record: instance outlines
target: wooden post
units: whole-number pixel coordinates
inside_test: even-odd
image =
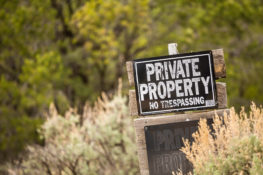
[[[169,55],[173,55],[178,54],[177,43],[171,43],[169,44],[168,45],[168,51]]]

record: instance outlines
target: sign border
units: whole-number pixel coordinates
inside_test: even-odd
[[[172,55],[163,56],[147,58],[133,60],[134,79],[135,85],[137,102],[138,112],[139,115],[151,115],[167,113],[183,111],[196,110],[201,109],[199,110],[206,109],[214,109],[218,107],[217,95],[217,91],[215,83],[215,74],[213,58],[212,50],[206,50],[208,51],[204,51],[187,53]],[[149,62],[156,62],[161,60],[166,61],[164,60],[177,59],[190,57],[197,56],[203,56],[207,54],[209,58],[210,76],[212,80],[213,101],[214,100],[216,105],[208,106],[189,107],[177,109],[172,109],[160,110],[156,111],[142,112],[141,106],[141,102],[140,97],[138,93],[139,88],[138,85],[138,81],[137,64]]]

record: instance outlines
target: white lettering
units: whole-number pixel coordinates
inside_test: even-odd
[[[210,77],[208,75],[206,79],[206,81],[204,77],[201,77],[201,80],[205,88],[205,94],[206,94],[210,93],[208,91],[208,85]]]
[[[195,90],[196,94],[194,95],[199,95],[199,91],[198,82],[200,82],[200,77],[196,78],[192,78],[192,82],[195,83]]]
[[[177,63],[177,73],[176,78],[179,78],[179,76],[182,76],[180,77],[185,78],[185,74],[181,60],[178,60]]]
[[[188,96],[188,93],[191,97],[193,95],[192,88],[192,81],[189,79],[184,79],[184,90],[185,96]]]
[[[163,64],[159,62],[155,63],[155,71],[156,79],[157,81],[162,80],[164,80],[164,77],[162,72],[163,70]]]
[[[140,84],[140,90],[141,94],[140,92],[141,97],[141,101],[144,101],[144,94],[145,96],[148,92],[148,86],[145,84]]]
[[[156,92],[157,87],[155,83],[148,83],[149,95],[150,100],[156,99],[154,100],[158,99]]]
[[[159,82],[158,87],[158,94],[161,99],[167,98],[166,97],[166,87],[164,82]]]
[[[147,78],[147,82],[151,81],[151,75],[155,74],[154,73],[154,65],[152,64],[146,64],[146,68]]]
[[[175,85],[174,81],[167,81],[166,84],[167,88],[167,92],[168,98],[171,98],[171,92],[175,90]]]
[[[176,91],[176,95],[177,97],[181,97],[184,96],[184,93],[179,91],[182,89],[182,88],[180,84],[182,83],[182,80],[175,80]]]
[[[197,72],[198,67],[199,66],[195,64],[198,63],[199,63],[199,58],[196,58],[192,59],[192,66],[193,76],[200,76],[201,74],[198,70]]]

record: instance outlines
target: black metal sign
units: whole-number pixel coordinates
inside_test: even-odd
[[[177,123],[158,125],[149,126],[145,126],[145,133],[146,143],[148,158],[148,162],[150,175],[170,175],[174,172],[182,171],[183,174],[187,174],[188,172],[192,171],[192,167],[191,163],[187,160],[185,154],[179,150],[184,146],[182,138],[187,139],[191,142],[193,141],[192,135],[198,128],[198,120],[194,121],[182,122]],[[213,120],[209,118],[207,121],[208,125],[212,128],[212,124]]]
[[[138,111],[139,115],[146,115],[162,113],[167,113],[177,111],[194,110],[198,109],[217,108],[217,100],[214,73],[213,58],[212,51],[203,51],[194,53],[182,54],[135,60],[133,61],[134,71],[135,85],[138,104]]]

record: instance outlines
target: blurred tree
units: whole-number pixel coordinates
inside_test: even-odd
[[[93,91],[97,89],[101,91],[107,91],[116,87],[118,78],[123,76],[123,71],[125,66],[125,62],[133,58],[141,52],[147,47],[149,35],[150,27],[149,4],[148,0],[121,0],[123,1],[109,0],[105,1],[99,0],[91,0],[75,13],[71,21],[72,26],[74,30],[74,43],[83,43],[83,55],[79,63],[80,71],[84,72],[86,79],[89,78],[90,84],[94,86]],[[73,64],[77,64],[74,59]]]
[[[69,103],[64,92],[67,88],[68,81],[67,77],[70,71],[64,69],[62,60],[60,55],[48,51],[52,50],[56,53],[61,50],[60,44],[65,38],[61,36],[59,37],[61,41],[58,40],[58,34],[62,31],[60,22],[50,1],[41,2],[37,0],[31,0],[11,1],[1,0],[0,3],[0,98],[0,162],[1,162],[16,155],[19,151],[23,150],[24,145],[34,141],[38,141],[36,130],[41,123],[41,118],[34,119],[28,117],[41,117],[51,101],[55,101],[58,108],[63,111]]]
[[[70,107],[69,102],[62,90],[67,88],[67,85],[71,82],[68,78],[69,73],[70,73],[69,69],[65,68],[63,65],[61,57],[59,55],[52,52],[48,52],[43,55],[37,55],[35,59],[25,59],[19,79],[23,86],[20,90],[22,98],[19,107],[25,110],[31,116],[43,116],[48,109],[49,104],[54,101],[60,111],[64,112]]]
[[[19,88],[17,84],[13,82],[7,80],[2,76],[0,80],[0,98],[1,96],[0,105],[0,164],[5,160],[16,157],[19,152],[23,150],[24,146],[29,143],[38,142],[39,140],[37,135],[36,130],[42,122],[38,119],[31,119],[24,115],[20,106],[21,95],[19,92]]]
[[[50,42],[52,35],[49,31],[49,26],[42,25],[46,22],[43,19],[45,4],[41,5],[38,1],[32,1],[31,6],[25,1],[7,1],[1,0],[0,3],[0,79],[0,153],[0,162],[13,157],[22,150],[24,146],[28,143],[34,142],[38,140],[36,130],[41,123],[41,119],[30,119],[25,109],[22,108],[21,103],[22,98],[24,98],[20,91],[23,85],[19,79],[24,61],[24,57],[33,57],[38,52],[46,51],[45,47],[50,44]],[[50,37],[46,37],[48,33]],[[48,17],[49,14],[45,15]]]

